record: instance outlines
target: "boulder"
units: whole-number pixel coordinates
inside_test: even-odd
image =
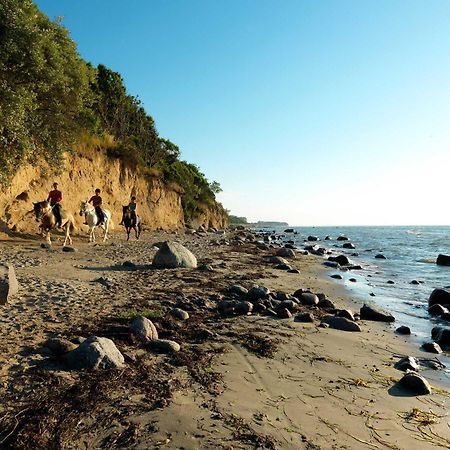
[[[178,308],[174,308],[171,310],[171,314],[176,318],[183,321],[189,319],[189,315],[188,312],[182,309]]]
[[[442,353],[442,349],[439,344],[438,344],[434,342],[427,342],[423,344],[422,345],[422,349],[426,352],[437,354],[441,354]]]
[[[448,313],[449,311],[448,309],[439,304],[434,304],[428,308],[428,312],[430,315],[437,316],[441,316],[444,314]]]
[[[439,254],[437,258],[436,263],[438,265],[446,266],[450,266],[450,256],[441,254]]]
[[[367,320],[383,322],[394,322],[395,318],[390,314],[384,312],[365,304],[360,310],[360,316],[361,320]]]
[[[344,278],[339,274],[332,274],[334,275],[330,275],[331,278],[336,279],[342,280]]]
[[[326,298],[324,298],[319,300],[318,307],[324,309],[336,309],[336,307],[332,301]]]
[[[6,264],[0,263],[0,304],[6,304],[10,299],[14,295],[18,293],[19,288],[17,279],[15,273],[14,266],[10,264]]]
[[[416,373],[412,372],[408,372],[403,376],[399,382],[399,385],[406,389],[415,395],[426,395],[431,393],[431,387],[426,379]]]
[[[50,338],[43,343],[43,346],[49,349],[55,356],[60,356],[69,352],[77,348],[77,345],[73,343],[66,339],[58,338]]]
[[[405,326],[401,326],[396,329],[396,331],[397,333],[403,335],[410,335],[411,333],[411,331],[409,327]]]
[[[280,318],[285,319],[290,318],[292,317],[292,313],[286,308],[282,308],[277,311],[277,316]]]
[[[267,287],[261,286],[255,285],[257,286],[254,286],[249,290],[247,295],[250,300],[256,300],[264,298],[266,298],[270,292],[270,291]]]
[[[395,369],[400,370],[405,372],[409,370],[412,371],[418,372],[419,370],[419,364],[416,358],[409,356],[408,356],[399,360],[394,366]]]
[[[319,302],[319,298],[315,294],[308,292],[303,292],[298,297],[294,294],[300,301],[303,305],[312,306],[316,306]]]
[[[328,235],[323,239],[326,240],[331,240],[332,238]]]
[[[179,243],[166,241],[161,245],[153,260],[153,266],[157,268],[197,268],[197,259],[189,250]]]
[[[353,314],[350,310],[346,309],[339,309],[341,310],[337,310],[336,313],[337,316],[347,318],[348,320],[355,321],[355,318]]]
[[[271,256],[268,260],[269,263],[276,264],[287,264],[287,261],[283,258],[280,256]]]
[[[310,241],[317,241],[320,239],[316,236],[308,236],[307,240]]]
[[[292,228],[288,228],[283,231],[286,233],[294,233],[294,229]]]
[[[343,244],[342,247],[346,249],[354,249],[356,248],[355,245],[349,242],[347,242]]]
[[[339,268],[339,266],[340,266],[338,262],[334,261],[327,261],[323,262],[323,264],[324,265],[331,268]]]
[[[296,256],[296,254],[294,250],[284,247],[281,248],[277,250],[279,251],[276,252],[276,256],[278,256],[290,258],[295,258]]]
[[[437,326],[432,329],[431,334],[434,341],[438,343],[441,347],[446,347],[450,346],[450,327],[445,327]]]
[[[350,264],[350,260],[344,255],[340,255],[336,256],[331,256],[327,258],[329,259],[327,260],[336,262],[340,265],[343,266],[349,264]]]
[[[236,312],[241,315],[246,315],[251,313],[253,309],[253,305],[251,302],[247,301],[241,301],[236,304],[235,309]]]
[[[149,348],[161,353],[175,353],[179,351],[180,351],[181,347],[177,342],[171,340],[163,339],[157,339],[149,342],[148,347],[149,345]]]
[[[141,340],[145,342],[151,340],[158,339],[158,333],[156,328],[154,324],[147,318],[142,316],[137,316],[133,321],[130,328],[133,334],[135,335]]]
[[[236,295],[244,297],[245,296],[248,294],[248,290],[242,286],[240,285],[233,285],[229,288],[229,292]]]
[[[274,268],[280,270],[286,270],[284,271],[292,270],[292,266],[291,266],[287,264],[279,264],[274,267]]]
[[[280,308],[285,308],[292,312],[297,311],[299,307],[298,305],[295,301],[291,300],[287,299],[289,300],[283,300],[280,305]]]
[[[314,317],[312,313],[308,312],[304,313],[303,313],[296,315],[294,320],[298,322],[309,323],[315,322],[314,321]]]
[[[374,258],[379,259],[386,259],[386,257],[382,254],[378,254],[374,256],[376,257]]]
[[[445,305],[450,304],[450,294],[447,290],[441,289],[434,289],[430,295],[428,302],[428,306],[432,306],[435,304]]]
[[[337,237],[337,241],[344,241],[348,240],[348,237],[344,236],[345,235],[341,235]]]
[[[411,281],[410,284],[415,285],[419,285],[420,284],[419,281],[414,279],[414,280]]]
[[[353,332],[361,332],[361,328],[358,324],[343,317],[329,315],[322,318],[321,323],[328,325],[331,328],[344,331]]]
[[[124,358],[112,340],[102,337],[92,336],[87,339],[75,349],[65,354],[65,359],[70,369],[74,370],[83,369],[105,369],[120,368],[124,366]]]

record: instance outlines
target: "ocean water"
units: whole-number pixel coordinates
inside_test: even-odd
[[[302,249],[304,245],[315,244],[327,248],[338,254],[346,254],[354,263],[362,266],[363,270],[342,271],[330,269],[328,274],[339,273],[344,278],[335,282],[344,284],[353,298],[359,301],[377,305],[393,313],[396,318],[395,326],[406,325],[411,328],[413,335],[411,339],[422,342],[431,339],[431,329],[438,324],[443,325],[450,325],[430,316],[427,311],[427,302],[430,294],[434,288],[450,287],[450,267],[436,266],[435,261],[439,253],[450,255],[450,226],[381,226],[379,227],[293,227],[297,234],[285,234],[283,240],[294,240],[296,246]],[[357,247],[353,250],[341,248],[344,242],[351,242]],[[316,236],[321,240],[317,242],[303,242],[310,235]],[[346,235],[350,241],[335,241],[339,235]],[[380,253],[385,255],[387,259],[376,259],[375,255]],[[284,227],[275,229],[280,235],[284,231]],[[412,280],[421,281],[418,285],[411,284]],[[333,240],[323,240],[328,234]],[[356,278],[357,282],[350,282],[349,278]],[[388,284],[388,280],[392,280],[395,284]],[[355,252],[359,256],[350,256]],[[325,254],[324,261],[329,256]]]

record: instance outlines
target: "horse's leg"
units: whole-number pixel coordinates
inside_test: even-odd
[[[129,241],[129,240],[131,229],[132,228],[128,227],[126,228],[127,236],[127,241]]]
[[[46,236],[46,240],[49,245],[51,245],[50,230],[48,230]]]
[[[65,239],[63,245],[63,247],[65,247],[69,236],[69,227],[67,226],[64,227],[65,231]]]
[[[104,233],[103,242],[107,241],[108,235],[109,219],[110,218],[105,218],[104,227]]]

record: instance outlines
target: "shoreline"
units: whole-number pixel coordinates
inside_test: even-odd
[[[251,242],[234,245],[218,245],[223,236],[208,233],[200,237],[165,233],[147,233],[143,241],[124,243],[122,235],[115,234],[112,243],[90,246],[76,238],[77,253],[48,252],[38,248],[41,241],[0,242],[0,254],[14,259],[21,288],[18,298],[0,309],[2,328],[0,333],[2,394],[11,400],[12,392],[21,397],[22,387],[36,386],[35,367],[59,379],[57,392],[63,392],[65,387],[90,382],[94,374],[66,372],[47,353],[38,351],[43,340],[48,336],[83,337],[94,331],[109,333],[121,351],[129,356],[127,363],[128,376],[131,381],[138,371],[137,361],[144,363],[162,384],[170,378],[170,399],[158,399],[156,408],[151,405],[155,387],[148,391],[132,383],[128,385],[121,377],[101,411],[95,410],[96,426],[86,411],[80,411],[79,439],[59,448],[82,448],[83,438],[90,448],[99,448],[102,442],[124,439],[124,448],[148,448],[152,445],[164,448],[377,448],[436,448],[429,439],[443,443],[449,436],[446,413],[449,395],[435,388],[431,395],[418,397],[390,395],[389,391],[403,373],[393,368],[396,354],[425,356],[387,325],[361,321],[362,333],[354,333],[317,327],[319,322],[305,323],[259,315],[224,316],[217,313],[217,305],[226,298],[227,289],[234,284],[267,286],[272,292],[279,291],[291,294],[300,288],[323,293],[340,307],[355,310],[357,305],[345,287],[328,278],[327,270],[315,256],[298,255],[292,262],[301,274],[293,274],[274,269],[263,257],[274,253],[275,249],[260,250]],[[162,316],[153,319],[163,337],[181,341],[182,351],[175,356],[154,354],[124,335],[130,321],[127,314],[134,310],[161,310]],[[158,271],[148,268],[155,250],[150,244],[164,239],[179,240],[198,256],[200,262],[212,266],[213,272],[181,269]],[[169,312],[174,305],[188,310],[190,317],[186,322],[174,321]],[[107,428],[102,420],[104,411],[117,414],[120,419]],[[15,407],[9,400],[0,410],[4,423]],[[439,437],[427,438],[426,417],[438,423],[428,425]],[[100,276],[110,280],[110,289],[92,281]],[[412,416],[415,407],[419,411],[432,411],[436,416]],[[126,271],[121,263],[130,259],[137,265]],[[46,401],[60,405],[51,395]],[[11,436],[20,437],[17,427]],[[13,380],[20,383],[11,391]],[[319,311],[301,308],[316,315]],[[47,379],[40,389],[45,390]]]

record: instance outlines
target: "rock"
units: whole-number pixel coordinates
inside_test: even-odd
[[[442,320],[446,320],[444,321],[450,322],[450,312],[446,312],[440,316],[441,321]]]
[[[314,306],[318,304],[319,303],[319,299],[315,294],[307,292],[303,292],[303,294],[302,292],[298,298],[295,294],[294,294],[300,301],[303,305]]]
[[[354,278],[349,278],[349,282],[357,283],[356,282],[358,281]]]
[[[386,257],[382,254],[378,254],[374,256],[376,257],[374,258],[379,259],[386,259]]]
[[[279,264],[274,267],[274,268],[280,270],[284,270],[289,271],[287,270],[292,270],[292,267],[290,265],[286,264]]]
[[[175,353],[179,351],[180,351],[181,347],[177,342],[171,340],[161,339],[157,339],[149,342],[148,346],[152,349],[162,353]]]
[[[450,266],[450,256],[439,254],[437,258],[436,263],[438,265],[446,266]]]
[[[419,371],[419,364],[415,357],[408,356],[401,359],[396,363],[395,362],[394,368],[398,370],[405,371],[405,372],[409,370],[417,372]]]
[[[269,263],[276,264],[288,264],[286,260],[283,258],[279,256],[271,256],[268,260]]]
[[[327,266],[328,267],[335,268],[339,268],[340,264],[335,261],[326,261],[322,263],[324,264],[323,265]]]
[[[63,252],[78,252],[78,249],[74,248],[76,247],[68,246],[64,246],[62,249]]]
[[[158,339],[158,333],[156,328],[154,324],[147,318],[142,316],[137,316],[133,321],[130,328],[131,328],[132,333],[136,335],[140,339],[145,342],[151,340]]]
[[[288,270],[287,273],[295,274],[299,274],[301,272],[298,269],[292,268]]]
[[[427,342],[423,344],[422,345],[422,349],[426,352],[437,354],[441,354],[442,353],[442,349],[439,344],[438,344],[434,342]]]
[[[353,314],[350,310],[346,309],[339,309],[341,310],[337,310],[336,313],[337,316],[347,318],[348,320],[355,321],[355,318]]]
[[[316,236],[308,236],[307,240],[310,241],[317,241],[320,239]]]
[[[412,280],[410,283],[410,284],[415,285],[419,285],[420,284],[419,281],[415,280]]]
[[[284,247],[289,249],[296,250],[296,246],[292,244],[288,243],[284,245]]]
[[[326,240],[331,240],[332,238],[328,235],[323,239]]]
[[[256,285],[257,286],[254,286],[249,290],[247,295],[250,300],[256,300],[264,298],[266,298],[270,292],[270,290],[264,286],[260,286]]]
[[[441,316],[444,314],[448,313],[449,311],[448,309],[439,304],[434,304],[428,308],[428,312],[430,315],[437,316]]]
[[[286,308],[282,308],[277,311],[277,316],[280,318],[285,319],[290,318],[292,317],[292,313]]]
[[[284,230],[284,233],[294,233],[294,229],[292,228],[288,228]]]
[[[395,318],[391,315],[387,313],[383,312],[372,307],[367,305],[363,305],[360,310],[360,316],[361,320],[367,320],[385,322],[394,322]]]
[[[349,249],[354,249],[356,248],[354,244],[350,243],[345,243],[341,246],[344,248]]]
[[[392,280],[389,280],[388,279],[387,284],[394,284],[396,283]]]
[[[237,302],[234,300],[223,300],[218,303],[217,307],[219,311],[220,312],[225,315],[229,315],[234,313]]]
[[[333,302],[330,300],[326,298],[322,298],[324,299],[320,299],[318,304],[317,306],[322,309],[336,309],[336,308]]]
[[[210,272],[214,272],[214,270],[212,266],[208,264],[204,264],[204,263],[197,267],[199,271]]]
[[[450,294],[447,290],[441,289],[434,289],[430,295],[428,302],[428,306],[432,306],[435,304],[445,305],[450,304]]]
[[[52,251],[52,248],[51,244],[45,243],[41,243],[40,246],[43,249],[48,249],[46,250]]]
[[[5,304],[10,300],[12,296],[16,295],[18,293],[19,287],[14,268],[13,264],[6,264],[0,263],[0,305]]]
[[[450,346],[450,329],[449,327],[445,327],[437,326],[432,329],[431,334],[434,341],[438,343],[441,347],[445,347]]]
[[[241,301],[236,304],[235,309],[237,313],[242,315],[246,315],[252,312],[253,308],[253,304],[251,302],[247,301]]]
[[[294,250],[284,247],[281,248],[277,250],[279,251],[276,252],[276,256],[278,256],[290,258],[295,258],[296,256],[296,254]]]
[[[153,261],[153,266],[157,268],[197,268],[197,259],[189,250],[182,245],[176,242],[165,241],[161,246],[155,255]]]
[[[182,309],[178,308],[174,308],[171,310],[171,314],[178,319],[183,321],[189,319],[189,315],[188,312],[187,312]]]
[[[342,280],[344,278],[339,274],[332,274],[334,275],[330,275],[331,278],[336,279]]]
[[[332,256],[328,257],[328,260],[331,261],[337,262],[339,265],[344,266],[348,264],[350,264],[350,260],[344,255],[340,255],[336,256]]]
[[[137,265],[133,262],[128,260],[122,263],[122,267],[131,268],[135,268],[136,266]]]
[[[120,368],[124,366],[124,358],[112,340],[102,337],[92,336],[87,339],[75,349],[65,354],[65,359],[70,369],[74,370],[81,369],[105,369]]]
[[[337,241],[344,241],[348,240],[348,237],[344,236],[345,235],[341,235],[337,237]]]
[[[396,329],[396,331],[397,333],[403,335],[410,335],[411,333],[411,331],[409,327],[405,326],[401,326]]]
[[[331,328],[344,331],[353,332],[361,332],[361,328],[358,324],[343,317],[329,315],[322,318],[321,323],[325,323]]]
[[[413,372],[408,372],[403,376],[399,382],[399,385],[417,395],[425,395],[431,393],[431,387],[426,379],[419,375]]]
[[[245,296],[248,294],[248,290],[242,286],[240,285],[233,285],[229,288],[229,292],[236,295],[244,297]]]
[[[43,346],[49,349],[55,356],[60,356],[73,350],[77,348],[77,345],[73,343],[66,339],[58,338],[50,338],[43,343]]]
[[[314,317],[312,313],[308,312],[305,313],[297,314],[294,320],[298,322],[310,323],[314,322]]]
[[[351,264],[353,265],[348,265],[347,268],[349,270],[362,270],[362,266],[358,265],[355,265]]]
[[[295,301],[291,300],[283,300],[280,305],[280,308],[285,308],[292,312],[297,311],[299,307],[298,305]]]

